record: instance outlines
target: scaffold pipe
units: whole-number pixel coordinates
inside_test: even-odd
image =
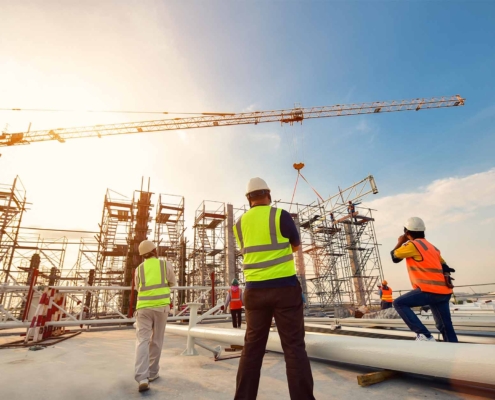
[[[495,360],[495,345],[480,345],[476,344],[404,341],[388,339],[376,339],[357,337],[334,336],[306,333],[306,350],[311,358],[379,368],[469,382],[495,385],[495,375],[493,371],[493,360]],[[168,325],[166,329],[168,333],[231,344],[243,345],[245,332],[234,329],[227,329]],[[278,333],[270,332],[267,344],[267,350],[283,353]]]

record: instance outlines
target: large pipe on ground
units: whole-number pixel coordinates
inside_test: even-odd
[[[320,334],[306,333],[306,347],[309,357],[319,359],[373,367],[424,375],[483,384],[495,385],[495,375],[493,371],[495,356],[495,345],[483,345],[459,343],[441,343],[406,341],[387,339],[375,339],[356,337],[328,336]],[[243,345],[245,332],[235,329],[224,329],[214,328],[178,326],[170,324],[165,330],[169,333],[231,344]],[[283,352],[278,334],[270,332],[266,349],[276,352]]]

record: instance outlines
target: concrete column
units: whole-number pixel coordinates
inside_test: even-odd
[[[300,279],[302,290],[307,302],[308,300],[307,292],[306,275],[305,266],[303,253],[302,248],[302,238],[301,240],[301,244],[298,250],[295,255],[295,259],[296,263],[297,273]],[[298,231],[300,238],[301,238],[300,222],[297,214],[294,218],[294,221]]]
[[[234,278],[238,278],[236,275],[235,243],[235,239],[233,231],[234,219],[233,204],[227,204],[227,216],[226,231],[225,235],[226,239],[226,258],[225,256],[226,266],[225,270],[226,272],[226,285],[230,285],[230,284]]]
[[[358,306],[365,305],[365,294],[363,278],[359,276],[363,273],[361,272],[358,250],[356,249],[357,243],[355,243],[355,237],[354,233],[352,229],[352,223],[343,223],[344,227],[347,245],[347,249],[349,254],[349,258],[353,277],[351,278],[353,283],[355,296],[356,296],[356,302]]]

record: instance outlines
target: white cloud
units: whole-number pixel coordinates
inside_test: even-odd
[[[404,263],[394,264],[390,261],[389,253],[396,243],[397,237],[402,234],[404,221],[411,216],[418,216],[425,220],[427,238],[437,246],[448,263],[457,270],[455,276],[457,285],[495,282],[495,269],[493,265],[495,254],[493,243],[495,236],[495,220],[492,209],[495,204],[495,168],[490,170],[463,177],[451,177],[434,181],[425,187],[414,191],[385,197],[366,203],[367,207],[378,210],[375,214],[375,225],[378,241],[383,245],[380,249],[384,273],[388,280],[394,282],[393,288],[404,289],[410,287]],[[490,289],[481,287],[480,291]]]
[[[426,221],[427,229],[437,229],[447,224],[464,221],[477,217],[482,208],[495,205],[495,168],[488,171],[463,177],[453,177],[434,181],[425,188],[413,192],[384,197],[366,204],[372,208],[380,210],[380,225],[378,225],[378,233],[381,238],[396,236],[397,229],[403,226],[403,222],[410,216],[419,216]]]

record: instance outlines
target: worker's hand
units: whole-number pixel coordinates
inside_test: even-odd
[[[400,236],[399,236],[397,245],[400,246],[407,242],[408,240],[407,236],[404,234]]]

